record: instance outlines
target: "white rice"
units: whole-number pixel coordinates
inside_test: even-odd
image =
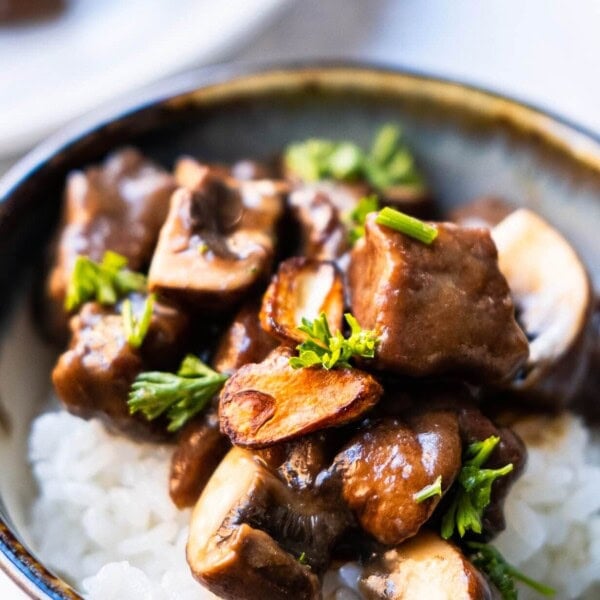
[[[215,597],[193,580],[184,558],[189,511],[178,511],[170,501],[167,489],[170,448],[133,442],[108,434],[98,422],[79,420],[63,411],[43,414],[34,422],[30,440],[30,459],[40,492],[31,509],[31,532],[39,557],[91,599],[164,600],[210,599]],[[565,416],[557,419],[537,418],[518,424],[517,429],[529,446],[529,461],[525,475],[516,483],[506,503],[507,529],[494,543],[508,559],[529,575],[555,587],[558,599],[579,598],[587,589],[587,598],[600,598],[600,439],[593,440],[578,418]],[[351,563],[325,576],[324,596],[332,600],[353,600],[360,597],[355,589],[361,568]],[[536,597],[524,589],[521,598]]]

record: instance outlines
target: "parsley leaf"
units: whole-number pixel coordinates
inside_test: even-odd
[[[315,138],[289,145],[285,152],[284,159],[287,168],[304,181],[316,181],[324,179],[335,179],[344,181],[364,179],[377,189],[382,190],[395,186],[404,186],[421,190],[425,189],[424,180],[417,168],[413,157],[402,138],[402,130],[397,126],[390,123],[380,128],[368,152],[349,141],[335,142],[331,140]]]
[[[121,312],[123,319],[123,323],[126,336],[128,342],[132,347],[137,348],[141,346],[149,328],[153,312],[153,308],[156,300],[155,294],[150,294],[145,301],[139,318],[134,315],[133,311],[133,307],[130,299],[126,299],[122,305]]]
[[[344,338],[340,331],[332,335],[325,313],[321,313],[315,320],[311,321],[303,318],[302,325],[297,328],[308,335],[308,339],[296,347],[299,353],[297,357],[290,358],[289,363],[295,369],[304,367],[319,366],[328,370],[336,367],[351,368],[349,361],[352,357],[358,356],[366,358],[373,358],[378,339],[374,331],[362,329],[355,318],[349,312],[344,316],[351,330],[348,338]]]
[[[496,479],[506,475],[513,470],[512,462],[499,469],[485,469],[481,468],[501,439],[496,436],[491,436],[483,441],[470,444],[466,452],[464,461],[454,486],[454,498],[442,520],[441,536],[445,539],[451,538],[456,529],[460,537],[464,537],[466,532],[472,531],[478,534],[482,532],[482,517],[484,511],[491,501],[491,486]]]
[[[353,244],[365,234],[365,223],[367,215],[372,212],[376,212],[379,208],[379,201],[377,196],[373,194],[361,198],[355,207],[348,215],[346,219],[346,222],[349,228],[348,234],[350,243]]]
[[[470,558],[474,565],[486,574],[499,591],[503,600],[517,600],[518,594],[515,584],[515,580],[522,582],[544,596],[552,596],[557,592],[552,588],[530,578],[508,563],[497,549],[486,544],[474,542],[468,542],[467,547],[475,552]]]
[[[96,262],[85,256],[80,255],[76,259],[68,286],[64,305],[66,310],[70,312],[78,308],[81,304],[94,299],[102,304],[107,305],[116,303],[119,297],[135,291],[140,292],[146,290],[146,277],[142,274],[126,269],[127,260],[123,255],[110,251],[106,251],[101,262]]]
[[[227,379],[227,375],[221,374],[213,370],[194,355],[187,355],[182,362],[177,374],[157,371],[143,372],[137,376],[131,387],[128,402],[130,413],[142,412],[148,420],[153,420],[165,413],[170,422],[167,429],[171,432],[177,431],[190,419],[206,407],[211,399],[221,388]]]

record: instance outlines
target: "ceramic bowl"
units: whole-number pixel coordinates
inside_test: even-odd
[[[179,77],[81,121],[41,145],[14,167],[0,182],[0,567],[34,598],[79,598],[77,592],[46,569],[28,549],[27,512],[35,490],[25,456],[30,419],[42,409],[50,391],[49,372],[55,354],[43,344],[33,325],[28,297],[35,267],[56,223],[65,176],[69,170],[100,159],[109,151],[124,144],[134,144],[159,162],[170,167],[176,156],[185,153],[216,161],[231,161],[244,157],[268,157],[291,141],[314,136],[350,139],[365,145],[381,123],[399,121],[440,205],[449,207],[483,194],[495,194],[538,211],[565,233],[586,260],[598,289],[600,282],[600,140],[573,125],[518,102],[454,82],[421,75],[357,64],[315,64],[306,66],[249,68],[225,67],[196,71]]]

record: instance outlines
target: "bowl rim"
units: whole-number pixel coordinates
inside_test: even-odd
[[[542,138],[544,142],[562,149],[576,162],[582,163],[600,173],[600,136],[584,127],[549,110],[487,88],[418,70],[369,61],[338,60],[246,63],[226,63],[190,70],[150,85],[100,107],[78,118],[35,146],[0,178],[0,223],[3,217],[3,207],[18,189],[52,161],[53,157],[112,122],[162,104],[174,106],[197,95],[205,95],[213,90],[213,100],[219,101],[221,93],[236,95],[236,83],[258,80],[259,85],[254,87],[254,93],[265,93],[273,83],[273,76],[289,82],[293,79],[312,79],[335,90],[335,78],[342,80],[352,74],[372,78],[371,83],[359,85],[365,92],[373,85],[386,79],[409,82],[414,86],[425,86],[449,94],[448,100],[463,107],[467,105],[475,113],[485,112],[482,107],[507,120],[511,126],[528,131]],[[20,542],[8,523],[0,515],[0,570],[7,574],[30,598],[63,600],[81,599],[80,595],[64,581],[56,577]],[[402,90],[390,88],[399,96]]]

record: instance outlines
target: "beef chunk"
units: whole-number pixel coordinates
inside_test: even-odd
[[[212,410],[186,425],[179,435],[176,449],[172,456],[169,483],[169,489],[170,497],[178,508],[193,506],[198,498],[213,472],[230,448],[229,440],[219,432],[218,414]]]
[[[102,165],[90,167],[83,171],[75,171],[69,175],[65,192],[62,224],[57,241],[55,262],[48,281],[48,293],[60,313],[75,260],[79,254],[100,262],[107,249],[126,256],[130,269],[138,270],[149,264],[160,229],[167,215],[170,196],[174,188],[174,181],[170,174],[143,157],[136,149],[128,148],[116,152],[108,157]]]
[[[195,176],[193,189],[181,188],[173,194],[167,219],[162,229],[149,274],[149,286],[153,290],[177,299],[198,310],[223,311],[241,299],[269,272],[274,253],[276,224],[283,210],[282,194],[276,183],[268,181],[240,181],[218,176],[208,167],[199,168]]]
[[[259,320],[259,306],[252,302],[241,308],[234,318],[231,324],[220,340],[213,362],[214,369],[222,373],[232,374],[245,364],[261,362],[278,345],[277,341],[261,328]]]
[[[440,500],[440,496],[434,496],[422,502],[417,502],[413,496],[441,476],[443,493],[449,489],[461,466],[461,446],[456,415],[451,411],[438,410],[416,415],[403,422],[395,419],[386,419],[361,431],[334,460],[334,472],[341,475],[343,496],[364,529],[382,543],[389,545],[397,544],[414,535],[429,518]]]
[[[380,340],[375,359],[376,367],[404,374],[422,376],[448,373],[465,375],[478,380],[503,380],[512,376],[528,357],[528,341],[514,319],[514,307],[506,281],[498,269],[496,248],[487,230],[461,228],[449,223],[438,223],[438,238],[429,246],[391,229],[377,224],[374,215],[368,215],[365,237],[357,243],[352,253],[349,275],[352,312],[362,327],[379,331]]]
[[[141,348],[135,349],[128,344],[124,331],[122,318],[118,308],[104,307],[95,302],[85,303],[78,315],[72,317],[70,323],[72,338],[68,350],[61,355],[52,373],[52,379],[58,396],[69,411],[83,418],[99,417],[111,428],[136,438],[159,438],[165,426],[159,422],[149,422],[142,416],[129,414],[127,399],[130,386],[137,375],[146,368],[170,370],[179,360],[188,319],[180,312],[156,301],[148,332]],[[134,299],[134,312],[139,304],[139,300]]]
[[[457,208],[450,213],[450,221],[455,223],[464,227],[478,228],[483,227],[491,229],[516,209],[515,207],[504,199],[494,196],[483,196]]]

